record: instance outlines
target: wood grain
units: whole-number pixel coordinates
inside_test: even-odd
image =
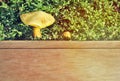
[[[2,41],[0,42],[0,46],[1,50],[3,48],[9,49],[13,48],[17,49],[15,48],[19,49],[17,48],[22,49],[28,48],[31,49],[29,48],[34,49],[86,49],[90,48],[88,49],[94,49],[92,48],[97,49],[102,48],[106,49],[107,48],[112,49],[110,48],[115,49],[113,48],[117,49],[116,48],[120,49],[120,41]]]
[[[43,47],[36,47],[31,45],[29,48],[30,43],[44,43],[45,45],[45,41],[42,42],[35,41],[35,42],[28,41],[29,43],[24,42],[22,41],[18,41],[16,42],[10,41],[11,45],[13,45],[16,47],[6,47],[9,46],[9,42],[5,41],[2,41],[1,43],[3,47],[0,48],[0,81],[119,81],[120,79],[120,55],[119,42],[115,42],[114,41],[112,45],[109,41],[107,42],[98,42],[94,45],[90,44],[93,42],[86,42],[86,45],[87,47],[82,48],[78,46],[78,42],[73,41],[74,46],[76,44],[77,44],[76,47],[72,48],[72,46],[67,48],[67,46],[69,43],[66,43],[66,47],[62,47],[58,48],[60,45],[57,46],[57,44],[56,45],[57,48],[51,48],[48,46],[48,48],[45,48],[46,45],[50,45],[51,47],[52,43],[52,41],[48,42],[47,40],[45,47],[43,44]],[[81,45],[85,45],[85,42],[79,42]],[[65,41],[62,41],[61,44],[64,45]],[[27,44],[26,47],[22,47],[21,45],[26,46],[23,44]],[[105,45],[107,46],[103,48],[101,47]],[[61,41],[57,42],[57,41],[55,42],[59,44],[60,42]],[[71,43],[72,45],[72,41],[70,41],[70,45]],[[114,47],[109,47],[109,46],[113,46]],[[14,45],[15,43],[16,45],[16,46]],[[17,46],[18,44],[18,48]],[[5,45],[5,49],[4,47]],[[91,45],[91,49],[90,47]],[[98,45],[98,49],[97,47]]]

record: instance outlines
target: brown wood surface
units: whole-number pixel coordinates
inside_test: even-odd
[[[4,41],[0,42],[0,81],[119,81],[120,79],[120,55],[119,42],[117,41],[112,42],[108,41],[102,42],[104,41],[98,42],[99,41],[90,42],[92,41],[82,42],[71,41],[69,42],[63,41],[59,42],[55,41],[47,41],[45,44],[45,41],[37,41],[33,42],[29,41]],[[38,46],[34,46],[36,42]],[[68,45],[73,45],[73,47]],[[48,47],[45,46],[49,45],[48,46]],[[40,45],[41,44],[42,48]],[[56,46],[51,46],[54,45]]]
[[[89,49],[87,48],[91,49],[95,48],[96,49],[103,48],[107,49],[105,48],[111,49],[112,47],[112,49],[116,48],[114,49],[118,48],[119,50],[120,46],[120,41],[2,41],[0,43],[0,47],[1,49],[4,48],[8,49],[9,47],[9,49],[13,48],[17,49],[15,48],[19,49],[17,48],[22,49],[28,48],[31,49],[29,48],[36,49],[41,49],[39,48],[44,49]]]

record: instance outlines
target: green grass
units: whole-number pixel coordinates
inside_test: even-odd
[[[65,31],[69,31],[71,34],[71,38],[68,40],[120,40],[120,2],[115,0],[91,0],[44,0],[9,0],[6,2],[0,2],[0,40],[33,40],[32,35],[32,29],[24,24],[22,22],[20,19],[20,14],[28,12],[41,10],[51,14],[55,17],[56,21],[54,24],[49,27],[45,28],[41,30],[42,34],[42,38],[38,40],[66,40],[66,39],[63,35],[63,34]],[[119,9],[115,9],[115,7],[117,8]]]

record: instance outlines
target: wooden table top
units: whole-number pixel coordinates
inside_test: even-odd
[[[120,79],[120,42],[118,41],[1,41],[0,44],[0,81],[119,81]]]

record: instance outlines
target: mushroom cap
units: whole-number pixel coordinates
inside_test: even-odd
[[[34,11],[36,12],[31,12],[20,15],[20,17],[23,23],[27,25],[29,25],[35,27],[44,28],[53,24],[55,21],[54,17],[52,15],[42,11]]]
[[[71,33],[69,31],[65,31],[63,34],[63,36],[66,40],[66,38],[69,39],[71,38]]]

